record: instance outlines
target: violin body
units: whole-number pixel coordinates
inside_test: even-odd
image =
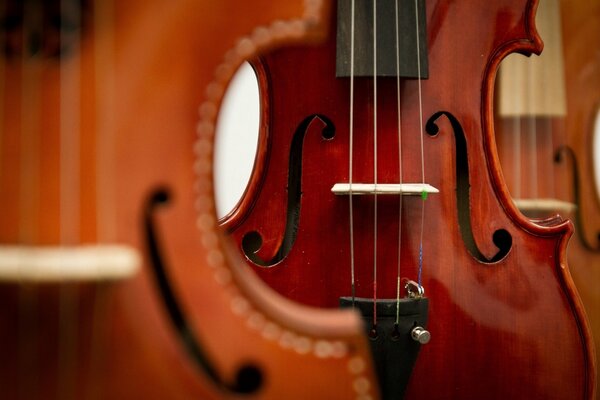
[[[576,156],[570,167],[577,170],[578,176],[573,175],[570,188],[574,191],[578,188],[577,198],[578,214],[575,222],[577,229],[573,239],[569,245],[567,253],[574,280],[585,307],[594,336],[597,359],[600,346],[600,293],[593,283],[600,279],[600,242],[598,236],[600,221],[600,206],[597,186],[594,174],[596,162],[592,152],[594,139],[594,123],[597,119],[600,101],[600,38],[600,5],[593,2],[584,2],[575,6],[562,1],[563,21],[563,29],[565,36],[565,68],[567,83],[567,116],[565,120],[567,143]],[[585,49],[581,41],[589,37],[595,40],[586,42],[588,47],[596,51]]]
[[[358,298],[372,298],[375,285],[378,299],[396,299],[397,278],[417,279],[422,258],[422,283],[430,305],[427,329],[431,332],[431,342],[421,348],[406,391],[406,398],[445,399],[515,398],[584,399],[594,396],[595,364],[590,332],[566,264],[565,247],[573,229],[570,222],[550,218],[543,226],[531,223],[516,210],[504,185],[495,148],[492,107],[494,78],[499,61],[510,52],[540,52],[542,45],[534,27],[535,2],[508,0],[480,6],[470,2],[426,1],[429,78],[421,81],[422,117],[419,108],[419,80],[403,78],[400,82],[402,147],[399,151],[396,78],[377,78],[377,108],[371,78],[354,78],[353,152],[350,148],[350,83],[348,78],[336,78],[335,35],[330,33],[325,44],[290,46],[262,54],[253,62],[261,88],[262,127],[256,164],[246,193],[236,208],[222,221],[255,273],[281,294],[299,303],[328,308],[337,307],[342,296],[351,296],[351,263],[355,265],[355,291]],[[350,182],[349,159],[353,157],[352,182],[371,183],[421,182],[421,177],[440,191],[427,197],[404,197],[400,206],[399,196],[355,196],[353,203],[354,260],[351,255],[348,196],[335,196],[331,191],[334,184]],[[377,163],[374,159],[374,118],[378,130]],[[373,278],[373,258],[377,259],[377,277]],[[401,275],[396,274],[400,247]],[[424,168],[419,153],[423,138]],[[423,215],[422,252],[419,239]],[[403,164],[399,173],[399,152]]]
[[[498,146],[506,183],[513,196],[523,199],[542,198],[554,198],[572,206],[565,209],[557,208],[542,210],[523,210],[524,214],[530,217],[544,218],[557,213],[566,218],[572,218],[576,230],[568,245],[567,256],[570,270],[586,311],[594,338],[596,352],[600,347],[600,294],[595,284],[600,278],[600,246],[598,240],[599,208],[597,188],[594,177],[594,160],[593,156],[594,124],[598,111],[600,81],[599,32],[600,6],[593,2],[573,2],[561,1],[559,10],[561,19],[562,43],[560,54],[564,61],[565,114],[561,116],[537,116],[531,125],[531,117],[525,117],[519,122],[523,133],[519,142],[520,154],[515,154],[514,123],[504,118],[497,118]],[[535,168],[530,163],[533,158],[537,161],[536,181],[532,182],[532,174],[528,172]],[[537,131],[537,140],[533,141],[528,138]]]
[[[7,6],[6,13],[16,25],[6,26],[2,36],[7,49],[1,63],[2,105],[0,228],[2,266],[16,271],[11,278],[2,270],[0,325],[0,387],[5,398],[183,398],[212,399],[238,397],[269,399],[319,397],[344,399],[363,395],[377,398],[370,358],[359,318],[351,312],[313,310],[285,301],[240,267],[241,261],[217,226],[212,197],[212,131],[197,124],[215,116],[223,87],[244,58],[245,43],[257,50],[291,41],[314,40],[322,35],[326,4],[295,1],[223,2],[179,0],[175,1],[73,2],[76,14],[84,9],[81,27],[61,27],[66,33],[56,33],[52,21],[62,20],[71,9],[28,2],[24,9],[19,2]],[[104,245],[112,242],[135,250],[142,261],[139,271],[126,275],[101,275],[102,263],[92,260],[97,269],[82,278],[57,262],[55,275],[34,274],[23,261],[15,267],[6,261],[6,248],[13,246],[42,266],[49,259],[37,251],[50,249],[63,258],[86,245]],[[172,269],[151,269],[164,248]],[[167,191],[173,200],[158,216],[157,203],[164,203]]]

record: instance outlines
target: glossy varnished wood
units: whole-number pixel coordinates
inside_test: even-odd
[[[196,129],[199,119],[205,126],[213,124],[224,87],[245,56],[293,40],[313,40],[322,35],[328,3],[293,1],[220,2],[176,0],[115,2],[111,26],[98,26],[82,40],[82,52],[70,61],[80,64],[81,134],[81,169],[87,178],[81,186],[81,233],[71,244],[99,241],[95,233],[97,205],[94,194],[98,187],[93,170],[94,139],[99,122],[107,122],[115,138],[114,185],[115,232],[107,239],[131,245],[146,255],[142,220],[144,204],[154,188],[166,187],[174,198],[157,219],[175,293],[195,335],[225,385],[233,381],[240,366],[249,363],[260,370],[264,383],[246,398],[353,398],[362,394],[377,398],[367,347],[358,317],[351,313],[313,310],[288,302],[237,265],[241,261],[217,228],[212,197],[212,129]],[[5,398],[187,398],[206,399],[235,397],[225,386],[213,381],[191,361],[166,314],[147,259],[139,275],[129,281],[79,284],[45,284],[4,283],[0,288],[0,332],[1,348],[0,385]],[[58,110],[60,99],[58,63],[34,62],[30,68],[19,60],[3,63],[3,104],[0,234],[3,243],[35,245],[59,244],[61,227],[58,220],[60,124]],[[23,122],[44,145],[36,148],[33,167],[40,179],[31,183],[37,192],[32,203],[18,196],[20,169],[19,133]],[[64,298],[77,311],[62,329],[75,330],[78,348],[65,371],[57,345],[61,296],[64,292],[76,294]],[[113,58],[111,80],[94,81],[98,67],[93,58],[94,40],[112,40]],[[30,84],[43,101],[31,103],[21,102],[24,69],[39,68],[38,80]],[[29,231],[37,233],[23,239],[18,214],[24,207]],[[193,150],[198,134],[208,150],[195,157]],[[107,100],[110,112],[103,114],[95,104]],[[209,166],[194,174],[194,162]],[[61,381],[70,385],[66,392],[61,389]],[[18,117],[29,112],[32,119]]]
[[[594,122],[600,108],[600,5],[596,2],[578,2],[574,4],[567,1],[561,1],[561,10],[563,17],[563,29],[565,41],[565,68],[567,87],[567,115],[565,121],[565,128],[568,146],[573,150],[576,156],[576,166],[579,173],[579,182],[569,181],[572,189],[576,183],[580,191],[579,205],[580,224],[574,237],[570,242],[568,250],[569,265],[578,290],[581,296],[589,318],[596,347],[597,359],[600,346],[600,292],[594,283],[600,281],[600,240],[598,234],[600,230],[600,205],[595,177],[598,162],[593,156],[594,136]]]
[[[524,116],[512,119],[497,117],[496,122],[497,141],[506,183],[512,195],[520,199],[543,198],[554,198],[574,204],[578,209],[568,212],[558,209],[553,210],[523,211],[525,215],[532,217],[545,217],[558,214],[573,220],[576,230],[568,245],[567,254],[569,267],[589,319],[597,354],[600,344],[600,292],[596,286],[600,278],[600,246],[598,241],[599,211],[598,194],[594,176],[595,169],[593,156],[594,122],[600,103],[600,84],[599,29],[600,7],[592,1],[575,2],[561,1],[560,6],[562,45],[560,51],[564,64],[564,81],[566,92],[566,114],[562,116]],[[515,135],[516,129],[515,124],[520,124],[521,131],[520,140]],[[561,149],[571,150],[574,158]],[[557,160],[556,154],[563,155]]]
[[[437,122],[441,131],[434,138],[420,130],[416,80],[402,81],[403,181],[421,182],[419,142],[423,136],[425,157],[425,181],[440,189],[440,195],[430,195],[425,204],[423,284],[430,302],[429,328],[433,340],[422,348],[408,388],[407,398],[443,399],[517,398],[580,399],[593,397],[595,369],[590,332],[566,264],[565,248],[573,225],[555,220],[543,227],[531,223],[516,210],[503,183],[495,147],[492,112],[493,84],[498,63],[509,51],[540,51],[542,46],[533,26],[534,2],[506,1],[483,5],[470,2],[427,1],[429,79],[423,82],[423,123],[438,110],[453,113],[464,129],[467,145],[470,190],[469,213],[475,241],[484,257],[479,261],[465,248],[457,210],[455,141],[450,123],[442,115]],[[288,160],[292,136],[300,123],[313,114],[321,116],[308,125],[302,156],[302,195],[297,237],[287,257],[269,269],[250,264],[258,275],[285,296],[305,304],[335,308],[339,297],[350,295],[349,213],[347,197],[335,197],[330,191],[333,184],[348,182],[349,80],[335,78],[335,44],[332,36],[323,46],[296,46],[271,52],[256,61],[263,98],[263,129],[257,164],[245,197],[223,223],[239,244],[246,233],[257,230],[264,240],[257,253],[264,261],[273,258],[282,240],[286,218]],[[402,277],[416,278],[419,253],[420,198],[406,198],[399,218],[397,198],[378,196],[378,298],[395,298],[398,222],[402,227]],[[379,183],[399,182],[398,165],[395,80],[379,78],[378,83]],[[354,182],[370,182],[373,178],[373,103],[371,79],[356,79],[354,111]],[[372,297],[373,241],[373,197],[360,196],[354,202],[356,296]],[[491,239],[497,229],[505,229],[512,236],[512,246],[505,258],[489,263],[498,250]],[[327,140],[320,135],[328,120],[335,128],[335,138]]]

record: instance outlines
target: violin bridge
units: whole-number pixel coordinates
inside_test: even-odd
[[[376,184],[354,183],[350,184],[346,183],[336,183],[331,190],[335,195],[366,195],[370,194],[387,195],[417,196],[421,196],[424,194],[432,194],[439,193],[439,190],[431,185],[423,183],[382,184]]]
[[[14,246],[4,245],[0,246],[0,282],[16,282],[59,283],[67,281],[78,281],[82,282],[97,281],[109,281],[126,279],[135,275],[141,263],[141,257],[135,249],[127,246],[103,244],[95,245],[63,246]]]
[[[566,214],[573,213],[577,207],[576,204],[562,200],[547,198],[538,198],[534,199],[515,199],[513,200],[518,209],[526,214],[536,212],[545,213],[556,212]]]

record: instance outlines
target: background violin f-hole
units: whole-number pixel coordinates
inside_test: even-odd
[[[544,51],[539,58],[526,59],[515,55],[502,63],[497,84],[499,90],[497,99],[496,134],[500,158],[506,182],[516,204],[523,213],[540,224],[551,223],[558,218],[572,218],[575,226],[575,235],[570,239],[567,251],[570,270],[587,312],[598,351],[600,324],[600,293],[592,282],[597,282],[600,277],[599,212],[600,208],[597,179],[599,169],[597,153],[591,149],[597,144],[598,126],[594,126],[598,114],[600,86],[600,62],[598,58],[600,5],[589,2],[575,3],[551,0],[540,3],[536,23],[545,43]]]

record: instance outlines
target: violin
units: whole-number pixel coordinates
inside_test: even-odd
[[[598,235],[600,224],[600,207],[596,174],[597,157],[591,154],[592,145],[597,139],[600,98],[600,58],[598,54],[600,47],[600,5],[590,2],[576,5],[561,1],[561,12],[563,16],[563,29],[565,40],[565,71],[567,82],[567,115],[565,119],[565,131],[567,135],[567,145],[572,152],[566,151],[565,157],[558,161],[570,162],[572,195],[576,203],[575,221],[576,233],[568,248],[568,257],[573,277],[586,309],[594,336],[597,359],[600,345],[600,294],[592,282],[600,280],[600,240]],[[588,44],[595,52],[586,50],[579,41],[584,38],[594,38]],[[570,154],[575,157],[568,160]]]
[[[548,19],[542,36],[551,38],[536,65],[529,60],[512,60],[506,72],[501,65],[499,103],[515,104],[515,100],[523,104],[525,109],[517,107],[507,108],[504,114],[502,105],[496,118],[499,153],[507,185],[521,211],[530,218],[547,218],[556,213],[574,220],[575,232],[567,249],[570,270],[586,310],[594,336],[596,351],[599,347],[600,318],[599,314],[600,294],[594,284],[598,279],[600,262],[597,230],[598,222],[598,196],[594,176],[594,157],[592,152],[594,139],[594,123],[598,113],[600,78],[600,61],[597,50],[600,46],[598,22],[600,15],[600,7],[592,2],[551,2],[544,2],[544,18]],[[519,76],[526,90],[510,93],[516,84],[514,76]],[[546,79],[531,82],[531,78],[545,75]],[[528,104],[545,104],[535,109],[529,109]],[[515,99],[519,96],[530,100]]]
[[[251,269],[272,288],[293,301],[320,308],[352,308],[363,316],[365,334],[369,339],[382,398],[506,399],[519,398],[589,399],[595,397],[595,360],[591,335],[583,307],[567,267],[565,249],[574,228],[570,222],[555,217],[533,223],[519,212],[506,189],[495,145],[493,104],[496,69],[510,52],[539,53],[543,46],[535,28],[536,1],[502,1],[484,5],[453,1],[348,1],[339,1],[330,21],[332,31],[323,44],[300,44],[263,52],[248,52],[260,85],[262,118],[257,157],[249,185],[237,206],[221,222]],[[215,120],[206,116],[204,124]]]
[[[295,398],[376,398],[378,394],[370,354],[359,317],[350,311],[314,310],[283,299],[243,268],[241,259],[217,225],[212,194],[212,119],[218,109],[222,89],[247,54],[291,42],[311,42],[323,37],[328,6],[323,2],[143,1],[3,1],[2,6],[0,80],[0,244],[0,332],[1,348],[0,385],[5,398],[181,398],[214,399],[240,397],[268,399]]]

